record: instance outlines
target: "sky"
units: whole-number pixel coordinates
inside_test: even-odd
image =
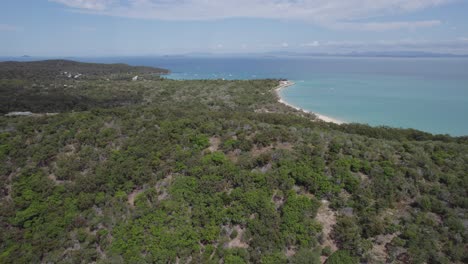
[[[295,52],[320,53],[338,53],[380,51],[420,51],[440,53],[468,54],[468,0],[1,0],[0,5],[0,56],[135,56],[201,53],[229,54],[234,53]]]

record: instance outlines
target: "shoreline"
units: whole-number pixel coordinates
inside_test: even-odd
[[[317,113],[302,109],[285,101],[281,96],[281,90],[282,90],[288,87],[295,85],[295,83],[291,81],[287,80],[288,81],[280,81],[279,85],[275,90],[275,92],[278,98],[278,102],[294,109],[308,114],[312,114],[316,116],[319,120],[326,122],[329,122],[337,124],[342,124],[346,123],[346,122],[327,116]]]

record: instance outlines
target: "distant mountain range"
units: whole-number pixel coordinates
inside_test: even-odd
[[[468,54],[464,54],[460,55],[461,54],[441,53],[436,53],[420,51],[372,51],[368,52],[360,52],[338,53],[318,53],[284,52],[270,52],[266,54],[275,55],[300,56],[332,56],[355,57],[468,57]]]
[[[247,56],[258,57],[273,56],[271,57],[282,56],[289,56],[293,57],[302,56],[329,57],[388,57],[415,58],[422,58],[426,57],[431,58],[438,58],[449,57],[454,58],[459,57],[464,58],[468,58],[468,54],[435,53],[431,52],[417,51],[382,51],[360,52],[338,53],[317,53],[303,52],[281,51],[271,51],[273,52],[259,53],[225,53],[221,54],[215,53],[190,53],[175,55],[167,55],[164,57],[226,57],[224,56],[240,57]]]
[[[180,54],[172,54],[160,55],[152,54],[154,55],[128,56],[129,57],[158,57],[173,58],[196,57],[276,57],[280,56],[295,57],[305,56],[316,57],[372,57],[417,58],[468,58],[468,54],[437,53],[433,52],[417,51],[380,51],[358,52],[336,53],[320,53],[304,52],[282,51],[271,51],[273,52],[257,53],[219,53],[199,52],[195,52]],[[30,60],[47,59],[47,57],[36,57],[28,55],[24,55],[19,57],[14,57],[10,56],[6,57],[0,57],[0,61],[13,60]],[[75,59],[80,57],[62,57],[65,59]],[[103,56],[106,57],[121,57],[119,56]]]

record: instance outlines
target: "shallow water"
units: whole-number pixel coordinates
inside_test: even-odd
[[[291,57],[209,58],[183,57],[116,57],[114,58],[88,58],[79,60],[97,62],[121,62],[137,65],[157,66],[170,69],[173,73],[168,77],[178,79],[240,79],[285,78],[293,81],[297,84],[284,90],[281,95],[286,101],[301,108],[348,122],[367,123],[371,125],[385,125],[394,127],[413,128],[433,133],[447,133],[453,135],[468,135],[468,58],[351,58],[329,57]]]
[[[157,64],[173,70],[172,78],[183,79],[220,78],[231,79],[288,78],[297,84],[284,90],[281,95],[286,101],[301,108],[348,122],[367,123],[371,125],[385,125],[394,127],[413,128],[434,133],[447,133],[453,135],[468,135],[468,59],[450,58],[296,58],[269,58],[247,59],[232,58],[206,59],[188,58],[190,59],[172,59],[162,60]]]

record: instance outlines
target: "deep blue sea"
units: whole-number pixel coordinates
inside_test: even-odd
[[[240,79],[285,78],[295,81],[296,85],[282,91],[282,97],[288,102],[299,107],[344,121],[407,128],[414,128],[433,133],[451,134],[455,136],[468,135],[468,58],[361,58],[327,57],[270,57],[232,58],[164,57],[116,57],[114,58],[88,58],[79,60],[97,62],[122,62],[134,65],[156,66],[170,69],[172,73],[168,78],[183,79]]]

